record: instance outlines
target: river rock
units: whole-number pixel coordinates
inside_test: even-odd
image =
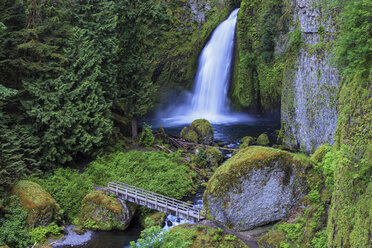
[[[303,177],[307,162],[303,159],[293,155],[288,152],[271,148],[254,146],[243,149],[218,168],[216,172],[209,181],[203,200],[205,205],[210,212],[213,219],[218,223],[238,231],[245,231],[260,226],[280,220],[286,217],[289,211],[308,190]]]
[[[23,180],[17,183],[13,188],[12,193],[18,196],[21,204],[23,208],[28,214],[27,219],[27,225],[32,228],[39,226],[45,226],[54,221],[58,220],[60,217],[59,215],[60,207],[50,194],[46,191],[38,184],[31,181]]]
[[[125,230],[129,225],[135,211],[135,205],[130,203],[122,202],[115,198],[107,195],[101,191],[96,191],[89,194],[82,200],[81,221],[84,226],[89,229],[98,230],[110,231],[111,230]]]
[[[259,145],[264,146],[269,145],[270,142],[268,137],[267,134],[264,133],[260,135],[257,139],[257,145]]]
[[[213,128],[209,121],[205,119],[197,119],[192,122],[189,128],[186,127],[181,131],[180,136],[184,138],[199,144],[211,145],[213,142],[214,137],[214,133]]]

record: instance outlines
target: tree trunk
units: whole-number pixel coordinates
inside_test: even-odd
[[[131,121],[132,127],[132,138],[135,139],[137,138],[137,129],[138,125],[136,116],[133,116]]]

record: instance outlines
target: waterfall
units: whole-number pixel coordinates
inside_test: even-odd
[[[214,31],[210,39],[202,51],[200,57],[193,91],[182,104],[175,106],[171,106],[169,110],[162,111],[162,117],[160,117],[164,125],[169,125],[185,123],[189,123],[196,119],[204,118],[208,120],[212,123],[218,123],[235,122],[247,120],[248,116],[231,112],[229,108],[229,102],[227,96],[233,57],[235,29],[237,18],[237,14],[240,9],[235,9],[224,22],[221,23]]]

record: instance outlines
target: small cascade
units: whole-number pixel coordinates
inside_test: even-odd
[[[195,81],[194,91],[180,104],[176,106],[170,106],[168,110],[161,111],[160,118],[163,126],[169,126],[179,124],[189,123],[196,119],[204,118],[208,120],[212,123],[223,123],[247,121],[252,119],[246,115],[230,112],[229,103],[227,96],[230,77],[232,67],[234,44],[235,28],[239,9],[235,9],[224,22],[221,23],[214,31],[210,39],[204,48],[199,58],[199,63]]]

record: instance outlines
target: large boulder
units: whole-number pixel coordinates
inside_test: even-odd
[[[237,231],[242,231],[250,229],[280,220],[286,217],[289,211],[308,190],[303,177],[308,164],[308,159],[298,156],[293,155],[288,152],[271,148],[255,146],[243,149],[218,168],[216,172],[209,181],[203,200],[205,205],[210,212],[212,217],[216,222],[229,227]]]
[[[124,203],[117,199],[113,197],[107,195],[101,191],[96,191],[87,195],[82,201],[81,219],[81,223],[88,229],[109,231],[112,230],[125,230],[129,225],[131,220],[132,220],[135,209],[134,204]]]
[[[46,191],[38,184],[30,181],[22,180],[17,183],[13,188],[12,193],[18,196],[21,204],[23,208],[28,214],[27,219],[27,225],[32,228],[43,225],[43,226],[47,225],[52,222],[60,219],[59,211],[61,210],[60,207],[50,194]]]
[[[186,127],[181,130],[180,136],[193,142],[207,145],[211,145],[213,142],[214,137],[214,133],[213,128],[209,121],[205,119],[196,119],[198,120],[194,120],[191,124],[190,127]]]

